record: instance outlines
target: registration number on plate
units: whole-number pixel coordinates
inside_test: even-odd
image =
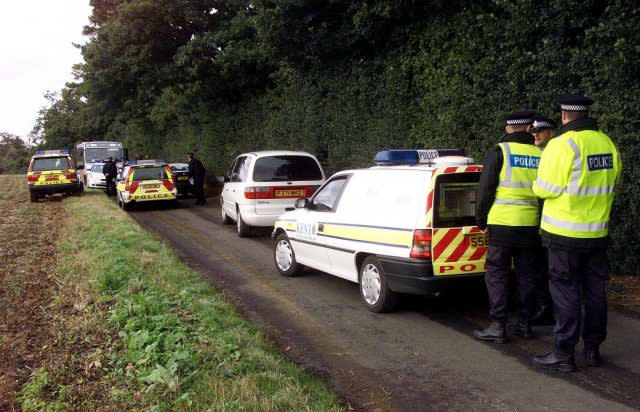
[[[275,190],[275,196],[278,197],[303,197],[305,193],[304,189],[288,189],[286,190]]]
[[[188,180],[188,176],[180,176],[179,175],[178,180]]]
[[[144,189],[146,190],[147,189],[156,189],[160,188],[160,185],[158,184],[152,184],[150,185],[144,185]]]
[[[481,247],[486,246],[488,245],[487,240],[487,236],[484,234],[477,234],[469,237],[469,240],[472,247]]]

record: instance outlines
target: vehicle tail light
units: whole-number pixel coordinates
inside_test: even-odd
[[[28,183],[34,183],[38,181],[40,174],[39,172],[34,172],[34,173],[27,176]]]
[[[272,187],[246,187],[244,193],[245,199],[269,199],[274,197],[273,194]]]
[[[66,172],[65,175],[66,179],[71,180],[76,180],[78,179],[77,174],[76,172]]]
[[[419,229],[414,231],[412,248],[410,254],[410,258],[418,258],[422,259],[431,258],[431,254],[432,234],[431,230],[427,229]]]

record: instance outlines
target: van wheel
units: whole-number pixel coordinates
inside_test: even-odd
[[[281,233],[276,239],[274,249],[274,262],[277,269],[280,274],[287,277],[291,277],[296,275],[301,271],[302,267],[296,260],[292,245],[288,237],[285,233]]]
[[[243,221],[239,207],[237,210],[237,219],[236,224],[238,236],[243,238],[249,236],[250,230],[250,226],[249,226]]]
[[[32,192],[29,193],[30,202],[38,202],[39,198],[39,197],[36,193]]]
[[[228,225],[232,224],[233,221],[232,220],[227,214],[223,207],[223,205],[221,205],[221,214],[222,222],[224,225]]]
[[[360,294],[363,301],[369,310],[376,313],[381,313],[388,312],[394,309],[397,303],[397,294],[390,289],[387,283],[387,279],[381,264],[375,256],[370,256],[365,259],[360,268],[359,278]]]
[[[128,205],[122,200],[118,197],[118,202],[120,206],[123,211],[128,211],[130,209]]]

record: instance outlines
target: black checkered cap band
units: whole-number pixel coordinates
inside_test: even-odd
[[[537,120],[533,122],[532,127],[535,129],[549,128],[553,128],[553,125],[545,121],[539,121]]]
[[[560,105],[562,111],[588,111],[588,106],[584,105]]]
[[[529,119],[510,119],[512,120],[507,120],[506,123],[508,125],[521,125],[530,123],[532,121]]]

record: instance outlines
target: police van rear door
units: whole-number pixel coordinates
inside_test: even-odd
[[[487,236],[479,231],[475,224],[475,218],[478,187],[481,166],[462,166],[460,167],[449,167],[436,170],[432,178],[432,192],[430,198],[433,223],[432,244],[432,256],[435,276],[459,275],[481,273],[485,272],[486,268],[485,263],[487,248]]]

